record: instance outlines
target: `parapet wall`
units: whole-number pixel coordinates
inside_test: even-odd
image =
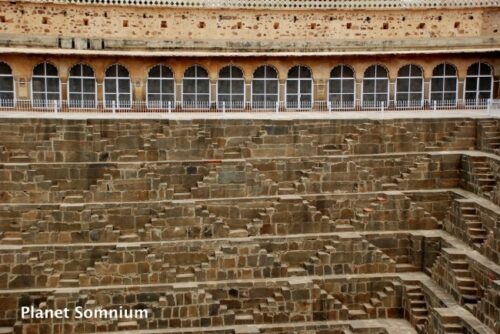
[[[474,38],[476,47],[492,42],[482,38],[499,38],[500,12],[497,7],[487,8],[482,7],[421,9],[384,8],[365,8],[361,10],[353,8],[331,9],[305,9],[297,10],[282,8],[270,11],[266,9],[156,8],[132,6],[103,6],[87,4],[83,6],[69,3],[49,3],[11,2],[1,1],[0,6],[0,46],[38,46],[95,50],[128,48],[156,50],[166,49],[173,50],[184,49],[218,51],[230,50],[237,51],[268,51],[279,46],[276,51],[296,51],[300,49],[313,51],[318,48],[333,49],[332,41],[341,41],[334,48],[359,48],[359,41],[380,41],[378,47],[383,49],[384,41],[391,41],[393,50],[403,46],[410,40],[423,41],[431,49],[434,41],[444,40],[441,48],[452,48],[467,44],[460,39]],[[64,37],[64,39],[49,42],[51,37]]]

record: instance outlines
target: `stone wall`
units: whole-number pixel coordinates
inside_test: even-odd
[[[497,158],[492,151],[482,152],[485,136],[494,120],[447,119],[408,120],[315,120],[291,121],[254,120],[142,121],[122,120],[0,120],[0,296],[0,333],[86,333],[139,330],[146,333],[163,330],[190,333],[212,332],[234,334],[386,333],[390,334],[457,333],[492,334],[496,329],[499,268],[498,263],[499,210],[495,196],[486,196],[480,181],[497,175]],[[60,307],[145,309],[150,319],[80,320],[76,319],[56,320],[21,319],[19,306],[49,309]]]
[[[293,157],[323,155],[400,153],[405,152],[428,152],[448,150],[468,150],[476,148],[476,120],[464,119],[453,119],[439,120],[433,119],[376,121],[372,120],[318,121],[268,121],[264,120],[242,121],[199,120],[187,121],[149,120],[134,121],[120,120],[117,125],[113,120],[19,120],[3,119],[0,123],[0,162],[24,163],[31,162],[129,162],[175,160],[226,159],[268,157]],[[423,159],[421,168],[429,162]],[[415,165],[417,174],[421,172]]]
[[[63,40],[63,47],[82,49],[101,49],[103,39],[113,39],[118,41],[112,47],[119,48],[143,40],[163,40],[163,36],[169,36],[170,48],[184,47],[193,41],[208,41],[207,47],[216,45],[217,41],[243,40],[248,44],[279,41],[287,41],[293,47],[293,41],[326,41],[336,39],[359,41],[382,38],[393,40],[421,39],[430,40],[443,38],[478,37],[498,37],[498,12],[497,8],[429,9],[366,9],[362,11],[349,10],[314,10],[216,9],[149,8],[126,6],[106,6],[62,4],[41,4],[25,2],[11,3],[0,1],[2,16],[0,31],[3,36],[30,35],[34,37],[53,36],[62,36],[76,39]]]

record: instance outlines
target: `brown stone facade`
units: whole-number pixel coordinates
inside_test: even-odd
[[[0,174],[0,322],[4,332],[22,333],[169,332],[266,333],[373,333],[494,333],[498,330],[499,232],[500,211],[498,199],[498,119],[311,120],[79,120],[7,119],[0,120],[1,155]],[[78,319],[75,307],[91,310],[108,309],[144,310],[148,319]],[[67,307],[72,310],[68,319],[22,319],[20,309],[23,305],[48,310]]]

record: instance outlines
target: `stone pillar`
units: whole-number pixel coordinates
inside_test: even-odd
[[[250,104],[252,100],[252,97],[251,80],[245,79],[245,85],[244,89],[245,99],[244,99],[247,105],[251,105]]]
[[[96,92],[97,94],[97,100],[99,101],[104,100],[104,71],[99,71],[95,70],[95,75],[97,86]]]

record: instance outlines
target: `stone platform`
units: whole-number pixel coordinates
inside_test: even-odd
[[[413,333],[498,333],[500,329],[500,120],[485,116],[474,118],[300,120],[260,119],[188,120],[162,119],[66,119],[0,118],[0,333],[278,333],[317,334]],[[21,305],[45,309],[82,306],[87,309],[118,308],[146,310],[148,319],[80,320],[74,317],[64,320],[21,319]]]

